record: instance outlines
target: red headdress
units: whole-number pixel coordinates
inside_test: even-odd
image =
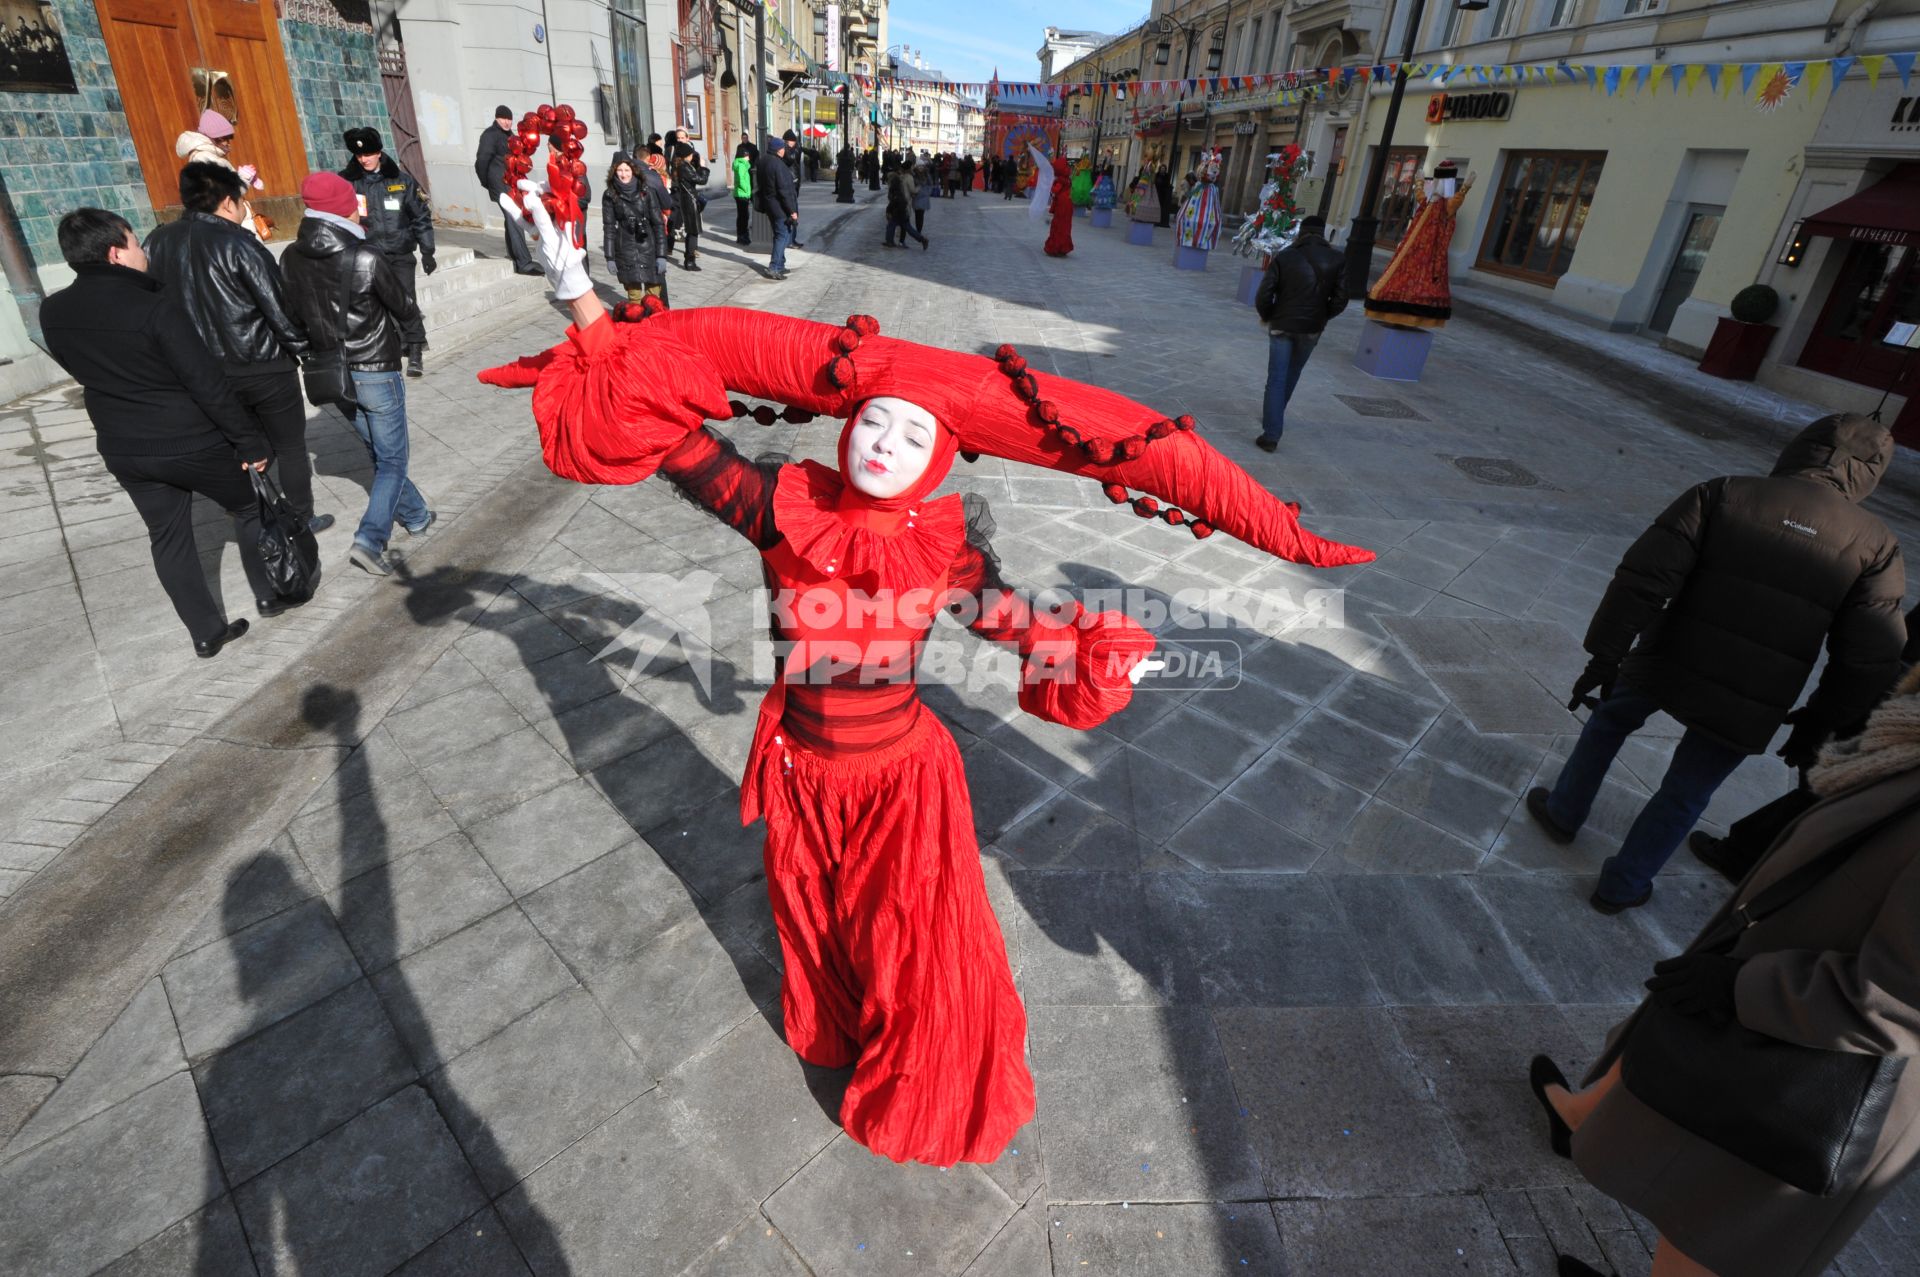
[[[576,247],[585,247],[584,219],[579,201],[587,171],[582,155],[587,126],[570,105],[541,105],[521,118],[508,148],[505,170],[506,188],[518,198],[518,181],[529,177],[542,135],[551,135],[558,153],[549,157],[547,167],[548,192],[542,198],[556,226],[566,228]]]
[[[1216,528],[1281,558],[1327,568],[1370,561],[1373,552],[1321,538],[1299,525],[1297,505],[1285,503],[1199,437],[1189,416],[1169,419],[1117,393],[1031,369],[1011,346],[1001,346],[992,359],[880,336],[871,317],[851,316],[844,327],[732,307],[670,311],[627,303],[616,313],[644,324],[595,325],[552,350],[479,374],[482,381],[501,386],[536,385],[534,406],[549,466],[562,476],[595,483],[636,482],[657,467],[662,427],[683,432],[707,417],[752,415],[761,422],[808,420],[812,414],[849,418],[865,400],[888,395],[919,404],[951,431],[962,456],[990,455],[1093,479],[1111,500],[1205,538]],[[644,375],[636,380],[609,373],[596,380],[584,364],[605,366],[614,343],[634,352]],[[589,417],[618,426],[591,434],[566,429],[567,420]],[[784,413],[727,400],[728,392],[791,405]],[[672,370],[673,387],[659,385],[662,369]]]

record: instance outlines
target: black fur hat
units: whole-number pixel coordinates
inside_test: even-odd
[[[383,153],[384,147],[380,133],[372,127],[362,127],[347,130],[343,137],[351,154],[358,156]]]

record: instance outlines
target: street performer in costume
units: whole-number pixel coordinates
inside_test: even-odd
[[[1367,318],[1397,327],[1435,329],[1443,327],[1451,314],[1449,249],[1459,209],[1475,179],[1470,172],[1464,181],[1456,181],[1457,168],[1450,162],[1442,162],[1422,188],[1412,220],[1394,253],[1363,305]]]
[[[1037,184],[1030,210],[1036,220],[1044,209],[1050,214],[1049,232],[1042,249],[1048,256],[1065,257],[1073,251],[1072,227],[1074,208],[1069,167],[1065,159],[1057,156],[1050,159],[1030,144],[1029,148],[1036,166]]]
[[[855,315],[842,327],[736,308],[663,312],[652,302],[622,304],[618,323],[595,297],[580,248],[555,224],[531,180],[525,203],[556,298],[571,303],[573,322],[560,346],[480,375],[492,385],[530,386],[546,464],[558,475],[585,483],[637,483],[657,471],[755,545],[776,598],[776,633],[788,647],[778,678],[762,705],[742,787],[742,821],[766,818],[766,881],[784,957],[783,1012],[787,1042],[808,1063],[853,1070],[839,1115],[846,1132],[869,1149],[900,1162],[993,1162],[1034,1111],[1034,1086],[1024,1058],[1026,1020],[984,886],[962,762],[950,734],[918,701],[913,666],[939,608],[955,609],[978,635],[1013,647],[1024,657],[1019,706],[1048,721],[1089,729],[1123,708],[1150,661],[1153,637],[1123,614],[1039,609],[1003,585],[985,537],[984,506],[932,495],[958,453],[1017,460],[1101,481],[1110,497],[1201,537],[1219,529],[1289,560],[1329,566],[1371,560],[1371,552],[1321,539],[1298,525],[1296,511],[1193,434],[1191,418],[1168,420],[1117,394],[1031,370],[1010,346],[988,359],[879,336],[873,319]],[[728,416],[806,422],[815,414],[844,418],[837,465],[748,463],[704,421]],[[789,405],[747,409],[730,392]]]

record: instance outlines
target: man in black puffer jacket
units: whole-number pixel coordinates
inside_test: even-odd
[[[1575,684],[1571,707],[1588,702],[1594,709],[1552,790],[1537,788],[1527,794],[1527,808],[1556,841],[1573,840],[1616,753],[1655,711],[1665,711],[1686,729],[1661,782],[1615,855],[1604,863],[1592,904],[1606,914],[1646,903],[1653,878],[1697,819],[1716,789],[1746,756],[1763,752],[1784,721],[1794,726],[1779,756],[1802,767],[1835,728],[1861,718],[1893,680],[1906,636],[1900,612],[1906,582],[1898,541],[1879,519],[1858,507],[1877,485],[1895,453],[1889,429],[1863,416],[1833,415],[1812,424],[1785,448],[1770,477],[1717,477],[1687,491],[1629,548],[1590,624],[1584,644],[1592,659]],[[1828,661],[1818,685],[1804,707],[1792,709],[1825,644]]]
[[[265,470],[272,452],[252,413],[234,397],[220,368],[172,296],[146,272],[147,259],[129,224],[116,213],[82,207],[64,216],[57,231],[62,254],[77,276],[73,284],[47,297],[40,316],[48,351],[82,386],[100,456],[148,526],[155,572],[201,657],[211,657],[248,630],[247,620],[228,621],[207,584],[194,537],[193,504],[196,493],[218,502],[233,517],[244,570],[265,615],[281,610],[259,554],[258,503],[245,469]]]
[[[1327,322],[1344,310],[1348,302],[1344,273],[1344,257],[1324,239],[1325,219],[1310,215],[1302,220],[1295,240],[1273,256],[1256,297],[1256,310],[1270,332],[1268,375],[1263,406],[1263,430],[1254,442],[1264,451],[1275,452],[1284,429],[1285,409]]]
[[[309,345],[303,328],[289,313],[276,263],[245,220],[245,184],[234,170],[204,161],[184,165],[178,181],[184,216],[151,232],[145,244],[149,274],[167,288],[180,302],[209,351],[222,363],[232,393],[257,416],[275,452],[279,483],[294,507],[307,517],[310,530],[321,532],[334,523],[333,515],[315,515],[311,465],[306,444],[306,410],[295,359]]]
[[[434,230],[430,209],[415,179],[384,153],[382,137],[375,129],[365,127],[347,130],[344,141],[355,158],[338,174],[354,188],[368,245],[384,257],[410,302],[416,301],[414,250],[420,251],[420,266],[430,277],[436,270]],[[415,302],[412,320],[403,325],[402,338],[406,353],[408,377],[423,375],[422,355],[427,346],[424,322]]]
[[[373,249],[360,225],[353,187],[334,173],[314,173],[302,183],[300,194],[307,210],[293,245],[284,254],[281,267],[288,298],[317,352],[343,350],[356,402],[344,405],[374,464],[367,511],[356,530],[348,561],[372,575],[385,576],[392,571],[384,554],[396,520],[414,537],[423,534],[436,517],[408,475],[409,441],[404,382],[400,370],[404,331],[419,318],[416,304],[395,276],[385,256]]]

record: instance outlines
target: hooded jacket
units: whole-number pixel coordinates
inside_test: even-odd
[[[349,369],[364,372],[398,372],[402,352],[401,323],[417,313],[417,306],[406,294],[383,255],[345,229],[319,217],[304,217],[295,240],[282,257],[281,269],[288,299],[316,351],[344,346]],[[345,319],[342,325],[340,291],[342,271],[348,272]]]
[[[1770,477],[1716,477],[1683,493],[1628,550],[1590,623],[1584,646],[1602,664],[1617,664],[1621,680],[1646,692],[1678,722],[1746,753],[1763,752],[1799,695],[1825,644],[1829,663],[1803,712],[1830,730],[1859,719],[1895,679],[1905,635],[1901,614],[1905,571],[1897,540],[1880,519],[1860,508],[1890,464],[1895,446],[1887,428],[1859,415],[1832,415],[1810,425],[1787,445]]]
[[[423,259],[430,263],[436,254],[431,210],[415,179],[399,166],[391,155],[383,153],[377,171],[367,172],[355,158],[337,174],[354,187],[364,206],[362,224],[367,234],[367,244],[383,256],[409,256],[417,247]]]
[[[1320,235],[1303,231],[1287,246],[1274,255],[1256,298],[1257,311],[1274,335],[1319,334],[1328,322],[1346,308],[1349,299],[1345,283],[1345,257]]]
[[[179,220],[157,227],[146,240],[150,274],[178,299],[208,348],[232,375],[249,375],[293,369],[293,357],[307,348],[305,332],[289,313],[277,264],[250,229],[208,213],[188,210]]]

